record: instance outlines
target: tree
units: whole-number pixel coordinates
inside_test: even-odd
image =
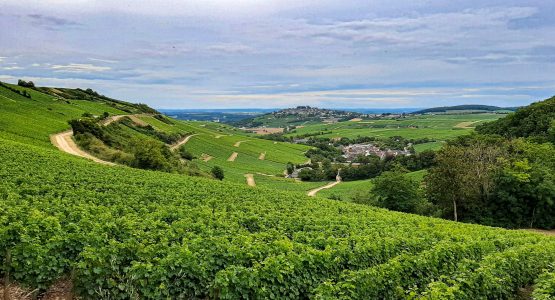
[[[289,175],[293,173],[295,169],[295,167],[293,163],[289,162],[288,161],[286,168],[288,176]]]
[[[134,152],[135,159],[134,164],[137,168],[156,170],[170,171],[172,167],[167,158],[168,154],[167,152],[169,151],[165,145],[159,142],[152,140],[144,139],[146,140],[137,141]]]
[[[18,86],[27,87],[31,88],[35,87],[34,83],[32,81],[28,81],[28,82],[21,79],[19,79],[18,82]]]
[[[375,198],[378,206],[397,211],[413,213],[417,213],[419,203],[423,200],[423,199],[419,190],[419,183],[416,181],[406,176],[405,173],[397,171],[389,171],[383,173],[378,177],[373,180],[373,184],[371,191]]]
[[[500,138],[477,135],[470,135],[459,139],[445,146],[437,153],[435,166],[430,169],[426,179],[427,192],[433,203],[440,205],[446,213],[451,212],[455,221],[459,220],[462,212],[463,218],[470,219],[480,215],[483,208],[483,203],[490,197],[494,184],[493,174],[501,167],[501,162],[498,158],[505,156],[504,140]]]
[[[215,166],[211,169],[211,173],[213,177],[219,180],[223,180],[224,178],[224,171],[221,167],[217,166]]]

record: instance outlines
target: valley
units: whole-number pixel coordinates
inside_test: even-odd
[[[123,298],[136,293],[146,300],[172,297],[234,299],[247,297],[288,299],[307,298],[363,298],[405,298],[404,289],[422,297],[474,299],[483,293],[508,294],[531,282],[542,286],[549,283],[550,263],[554,261],[555,245],[553,238],[542,234],[474,225],[393,211],[368,205],[371,197],[398,169],[378,159],[362,162],[360,166],[377,163],[386,168],[376,179],[323,181],[303,181],[283,176],[290,166],[312,164],[306,154],[319,152],[317,144],[292,143],[286,140],[292,132],[285,133],[284,141],[268,139],[225,124],[199,121],[180,121],[163,116],[149,109],[118,101],[118,110],[106,99],[61,99],[34,89],[10,86],[31,94],[31,99],[0,87],[0,202],[0,244],[4,261],[0,269],[4,277],[39,295],[52,294],[54,286],[70,286],[63,293],[79,295],[82,299]],[[463,122],[485,122],[500,116],[469,114],[382,122],[426,125],[438,132],[436,136],[419,135],[439,144],[470,128],[452,129]],[[363,121],[343,121],[332,125],[314,124],[298,129],[307,133],[333,127],[325,139],[339,133],[352,137],[373,128],[360,125]],[[150,145],[165,158],[159,165],[135,163],[142,153],[138,145]],[[429,171],[423,169],[402,174],[410,183],[420,185]],[[511,283],[498,286],[488,274],[493,271]],[[409,157],[425,158],[415,154],[397,161],[410,169]],[[375,143],[395,144],[407,141],[375,139]],[[216,179],[215,167],[223,170],[223,180]],[[165,163],[174,161],[182,167],[167,168]],[[414,139],[400,130],[392,134]],[[83,144],[87,139],[103,141],[96,144]],[[149,154],[137,162],[151,162]],[[109,161],[96,157],[97,152]],[[445,134],[450,129],[455,135]]]

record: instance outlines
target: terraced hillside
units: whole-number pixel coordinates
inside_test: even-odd
[[[304,154],[310,147],[295,144],[278,142],[254,138],[235,128],[222,124],[210,122],[188,122],[175,120],[173,125],[165,124],[152,117],[145,116],[140,119],[155,127],[171,132],[192,132],[193,134],[182,147],[193,154],[196,159],[192,160],[203,170],[208,171],[215,166],[223,167],[225,174],[224,181],[240,183],[246,183],[246,175],[253,175],[255,186],[265,186],[283,190],[306,191],[323,184],[317,182],[309,183],[283,178],[283,173],[288,162],[297,163],[303,163],[308,160]]]
[[[0,86],[0,102],[3,108],[0,112],[0,124],[2,128],[0,135],[8,138],[27,139],[32,143],[38,142],[45,147],[53,147],[48,136],[69,129],[68,120],[81,118],[83,114],[100,115],[106,112],[112,115],[126,115],[132,118],[131,122],[151,125],[154,130],[150,133],[158,132],[164,136],[175,135],[185,137],[181,142],[186,144],[175,145],[174,151],[181,146],[193,153],[196,158],[192,161],[208,174],[212,167],[217,165],[225,169],[225,181],[247,184],[246,174],[251,174],[255,185],[288,190],[307,191],[323,183],[306,183],[284,178],[283,175],[287,162],[301,163],[307,160],[303,153],[310,148],[305,146],[286,143],[279,143],[253,138],[233,127],[213,122],[186,122],[159,117],[144,112],[152,112],[148,108],[105,97],[101,98],[91,96],[82,90],[76,90],[59,88],[40,88],[34,89],[5,84],[5,87]],[[153,140],[148,136],[125,122],[125,118],[118,118],[106,129],[119,139]],[[121,164],[123,160],[129,161],[128,155],[118,150],[112,149],[91,153],[105,161]],[[31,98],[25,97],[12,90],[29,92]],[[227,161],[236,152],[236,158],[232,161]],[[109,158],[116,155],[118,162]],[[85,99],[75,99],[80,95]]]
[[[282,191],[184,175],[99,164],[61,152],[45,143],[49,132],[33,131],[33,123],[21,122],[17,130],[2,124],[0,131],[0,276],[32,295],[57,292],[83,299],[351,299],[510,299],[516,297],[522,287],[538,296],[550,296],[555,258],[555,239],[540,234],[464,224],[400,213],[344,202],[308,197],[303,193]],[[197,133],[200,137],[218,129],[200,124]],[[246,153],[256,153],[263,144],[244,149]],[[35,122],[46,124],[49,120],[36,114]],[[222,132],[231,133],[233,129],[221,128]],[[247,143],[229,149],[237,151]],[[165,124],[172,127],[192,125]],[[240,141],[231,138],[226,143]]]

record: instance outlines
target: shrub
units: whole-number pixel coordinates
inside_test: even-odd
[[[224,178],[224,171],[221,167],[217,166],[215,166],[211,169],[211,173],[213,177],[219,180],[223,180]]]

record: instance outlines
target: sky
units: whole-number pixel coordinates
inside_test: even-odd
[[[549,0],[340,0],[161,0],[0,0],[0,81],[15,82],[20,78],[33,81],[39,86],[91,88],[113,98],[148,104],[157,108],[278,108],[307,105],[329,108],[417,108],[463,104],[483,104],[503,106],[521,106],[555,95],[555,1]]]

